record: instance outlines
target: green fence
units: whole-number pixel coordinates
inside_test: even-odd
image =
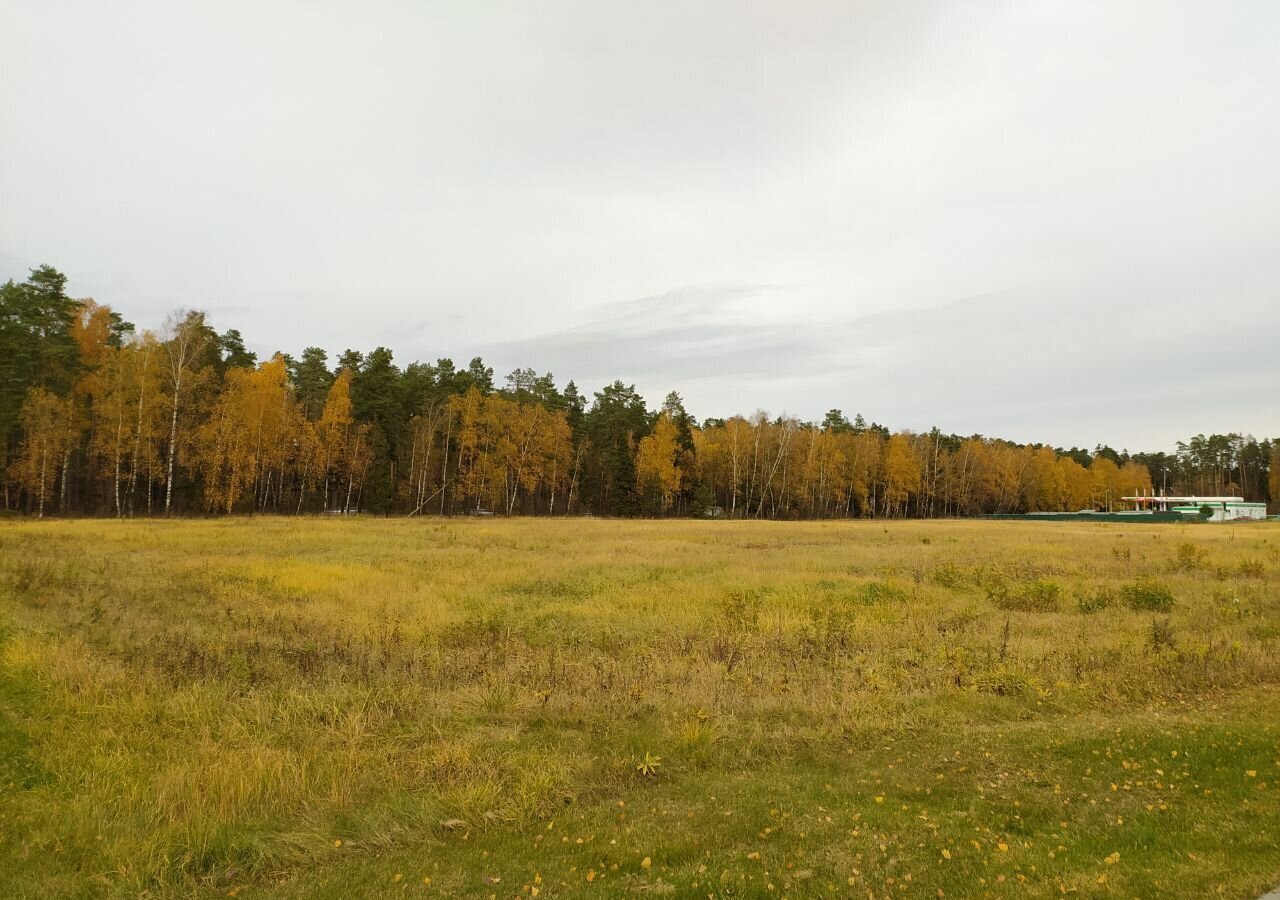
[[[1179,513],[1157,511],[1148,513],[1121,512],[1117,513],[1093,512],[1066,512],[1062,513],[1040,512],[1021,514],[994,514],[981,517],[986,519],[1001,520],[1070,521],[1111,522],[1134,524],[1187,522],[1200,522],[1204,520],[1197,516],[1185,516]]]

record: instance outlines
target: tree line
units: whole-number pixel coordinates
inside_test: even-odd
[[[344,352],[332,362],[321,347],[259,361],[235,329],[217,332],[202,311],[175,312],[158,331],[138,330],[108,306],[67,295],[65,275],[44,265],[0,287],[0,464],[4,511],[35,514],[137,516],[250,513],[330,513],[675,516],[770,518],[922,517],[1117,507],[1120,498],[1137,492],[1240,494],[1251,500],[1280,500],[1280,441],[1234,435],[1195,436],[1170,453],[1135,453],[1023,444],[977,435],[898,431],[832,410],[819,423],[758,413],[697,422],[674,390],[653,410],[632,386],[616,380],[587,397],[571,380],[560,389],[551,374],[518,368],[496,384],[493,370],[476,357],[464,369],[446,358],[397,366],[389,349]]]

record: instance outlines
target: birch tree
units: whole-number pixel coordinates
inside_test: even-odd
[[[167,365],[165,371],[171,402],[171,410],[165,480],[165,498],[164,511],[166,516],[171,514],[176,459],[178,450],[179,421],[185,392],[189,391],[194,371],[214,337],[205,323],[203,313],[179,311],[170,316],[165,325],[165,338],[161,344]]]
[[[72,402],[42,388],[33,388],[28,393],[21,410],[20,418],[24,436],[15,467],[18,481],[33,500],[38,518],[43,518],[51,487],[69,450],[76,438]]]

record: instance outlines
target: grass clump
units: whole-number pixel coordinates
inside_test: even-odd
[[[1054,612],[1058,610],[1061,587],[1056,581],[1041,579],[1010,583],[1001,581],[993,584],[988,589],[989,599],[1000,609],[1008,611],[1035,612]]]
[[[1234,573],[1238,578],[1257,579],[1263,579],[1266,575],[1265,565],[1261,561],[1255,560],[1240,561],[1235,568]],[[1233,573],[1228,572],[1228,576]]]
[[[1150,646],[1156,651],[1172,650],[1176,644],[1173,627],[1169,618],[1153,619],[1151,626],[1149,637]]]
[[[858,588],[854,596],[860,602],[867,605],[882,603],[901,603],[907,599],[907,592],[902,588],[886,581],[872,581],[864,584]]]
[[[1184,542],[1177,546],[1172,567],[1175,571],[1186,572],[1195,572],[1207,568],[1209,555],[1204,548],[1195,544]]]
[[[962,567],[955,562],[949,560],[934,568],[929,575],[929,579],[932,583],[952,590],[959,591],[971,590],[978,582],[972,569]]]
[[[975,672],[973,676],[973,687],[980,693],[992,694],[998,696],[1012,696],[1026,698],[1034,698],[1043,692],[1043,687],[1039,679],[1033,674],[1012,664],[1001,662],[988,669]]]
[[[1077,605],[1080,612],[1084,614],[1091,614],[1108,608],[1114,604],[1114,594],[1106,585],[1090,591],[1080,593],[1077,597]]]
[[[1167,585],[1155,579],[1143,579],[1123,586],[1120,592],[1123,600],[1132,610],[1145,611],[1166,612],[1172,610],[1176,603],[1173,593]]]

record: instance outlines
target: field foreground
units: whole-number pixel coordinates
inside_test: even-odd
[[[0,896],[576,897],[628,895],[923,898],[984,896],[1255,897],[1280,883],[1280,527],[986,522],[814,523],[253,519],[167,522],[0,522]]]

